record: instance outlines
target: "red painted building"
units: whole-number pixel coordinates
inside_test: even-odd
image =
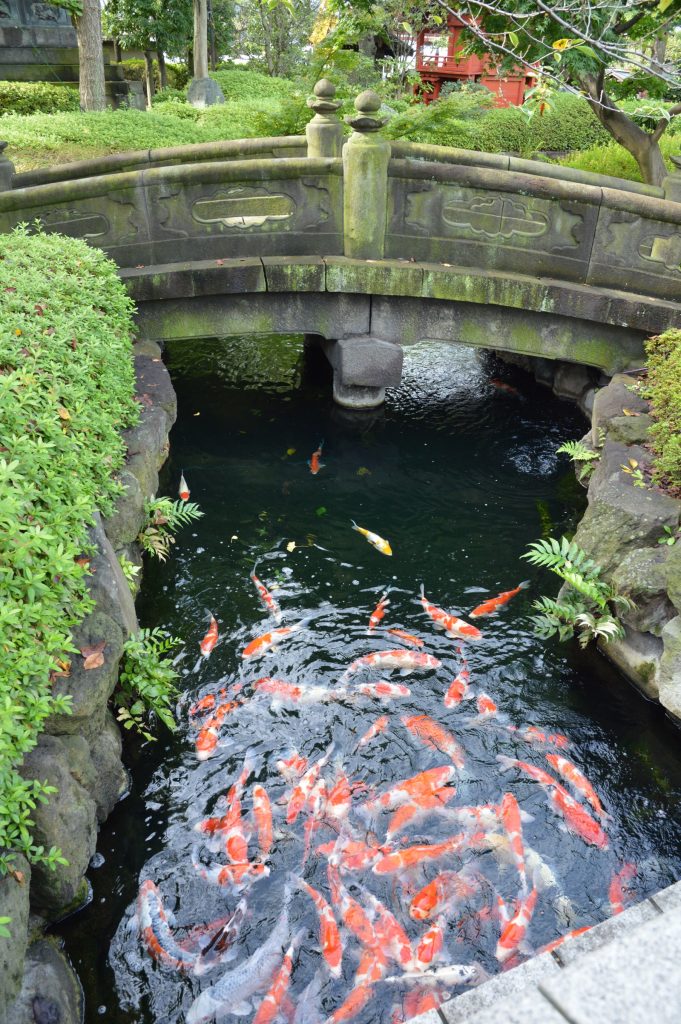
[[[460,38],[466,24],[465,20],[449,13],[446,27],[426,29],[419,33],[416,40],[416,70],[420,75],[422,82],[431,86],[433,91],[424,91],[424,102],[428,103],[438,98],[443,84],[447,82],[479,82],[496,95],[496,106],[522,105],[527,90],[534,87],[536,76],[522,68],[518,68],[516,73],[499,75],[494,69],[491,57],[477,55],[461,56],[463,45]]]

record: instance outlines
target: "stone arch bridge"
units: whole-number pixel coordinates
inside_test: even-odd
[[[362,93],[348,122],[353,131],[346,142],[331,83],[321,81],[308,102],[314,113],[305,136],[247,140],[136,152],[16,174],[8,158],[0,158],[0,230],[8,231],[19,222],[39,221],[44,229],[79,237],[105,250],[116,262],[138,309],[139,335],[157,340],[223,336],[232,334],[301,332],[321,336],[334,370],[334,396],[342,404],[365,408],[382,402],[385,387],[400,382],[402,345],[436,338],[598,367],[608,375],[641,364],[643,339],[681,321],[681,172],[669,176],[659,188],[512,157],[406,143],[391,143],[380,136],[379,97]]]

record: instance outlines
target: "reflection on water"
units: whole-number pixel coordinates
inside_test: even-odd
[[[582,417],[526,380],[457,346],[426,344],[407,350],[403,386],[389,394],[385,409],[364,420],[346,416],[330,404],[328,387],[302,374],[299,339],[243,339],[172,348],[168,355],[181,407],[163,483],[172,494],[183,471],[206,517],[184,531],[169,563],[147,570],[140,607],[142,622],[167,628],[186,642],[177,735],[154,744],[131,743],[134,789],[103,830],[100,845],[106,864],[92,874],[94,903],[62,929],[88,994],[88,1019],[141,1024],[180,1022],[197,996],[264,946],[290,892],[288,936],[303,928],[290,985],[294,1005],[310,983],[313,989],[302,1020],[323,1020],[339,1007],[369,966],[380,979],[354,1019],[365,1024],[415,1012],[423,986],[408,978],[386,952],[386,934],[367,959],[353,929],[350,898],[367,912],[374,931],[387,921],[375,900],[388,910],[425,963],[424,933],[437,922],[443,945],[433,964],[477,964],[486,973],[499,971],[500,902],[513,914],[523,883],[506,834],[493,815],[465,816],[460,809],[499,803],[510,792],[522,807],[528,892],[538,892],[524,947],[504,962],[514,962],[566,932],[610,916],[611,878],[626,864],[636,865],[624,899],[639,899],[678,877],[681,773],[675,751],[676,735],[657,711],[619,681],[597,655],[535,639],[529,621],[531,599],[553,584],[519,559],[531,539],[570,530],[585,501],[570,471],[554,455],[559,443],[584,431]],[[244,894],[248,907],[234,960],[199,978],[154,962],[129,924],[139,884],[152,878],[174,920],[173,935],[196,953],[190,928],[227,917]],[[226,814],[225,796],[241,772],[245,756],[250,762],[240,803],[249,858],[256,861],[262,837],[254,811],[254,785],[263,786],[274,810],[273,846],[266,860],[269,874],[240,890],[207,880],[230,861],[223,847],[194,829],[203,818]],[[546,754],[565,756],[586,774],[608,813],[606,850],[584,841],[574,820],[550,803],[551,791],[501,755],[556,774]],[[436,631],[417,600],[421,583],[432,602],[458,615],[528,577],[531,584],[494,617],[477,620],[484,638],[459,653],[457,642]],[[386,630],[398,628],[419,638],[441,667],[408,675],[363,669],[339,693],[340,677],[353,659],[389,649],[417,650]],[[392,819],[409,798],[391,787],[460,757],[438,732],[427,734],[412,720],[425,715],[460,746],[463,766],[449,773],[446,789],[419,789],[413,818]],[[282,608],[282,626],[304,625],[261,659],[245,663],[239,653],[252,639],[273,627],[249,578],[254,565]],[[309,894],[292,885],[292,871],[335,906],[345,949],[340,977],[334,976],[319,953],[319,918]],[[212,693],[231,699],[236,685],[239,706],[225,716],[214,756],[198,762],[193,745],[203,718],[188,713],[193,702]],[[296,751],[311,764],[327,757],[309,801],[294,821],[289,802],[292,787],[275,764]],[[487,693],[499,711],[481,718],[475,698],[445,708],[444,696],[466,659],[473,697]],[[426,884],[444,872],[443,903],[422,920],[411,903]],[[220,640],[209,659],[195,662],[210,610],[219,620]],[[395,554],[387,559],[350,528],[351,519],[389,539]],[[266,675],[300,687],[306,703],[253,685]],[[356,690],[383,678],[407,688],[405,695],[382,699]],[[384,591],[391,600],[382,622],[368,635],[367,621]],[[346,775],[352,788],[350,805],[324,801]],[[435,860],[411,851],[456,837],[461,838]],[[527,733],[528,727],[570,738],[567,750]],[[323,438],[323,469],[313,477],[306,462]],[[369,743],[359,740],[384,715],[389,720]],[[351,841],[363,851],[359,866],[346,859]]]

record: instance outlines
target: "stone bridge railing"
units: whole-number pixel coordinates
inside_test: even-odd
[[[344,342],[328,349],[337,375],[337,396],[372,405],[399,376],[401,353],[394,344],[436,337],[586,363],[611,373],[640,361],[642,337],[681,321],[681,175],[671,175],[657,188],[506,156],[390,142],[381,137],[380,100],[372,92],[359,95],[346,142],[331,84],[321,81],[309,103],[315,113],[304,137],[247,140],[125,154],[15,175],[9,161],[0,162],[0,230],[7,231],[19,222],[39,221],[45,229],[83,237],[115,258],[139,307],[141,332],[159,338],[279,330],[302,330]]]

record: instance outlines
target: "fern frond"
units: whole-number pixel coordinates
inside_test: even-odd
[[[557,454],[564,453],[568,455],[573,461],[586,462],[597,460],[600,458],[600,454],[590,449],[580,441],[567,441],[560,446],[556,451]]]

